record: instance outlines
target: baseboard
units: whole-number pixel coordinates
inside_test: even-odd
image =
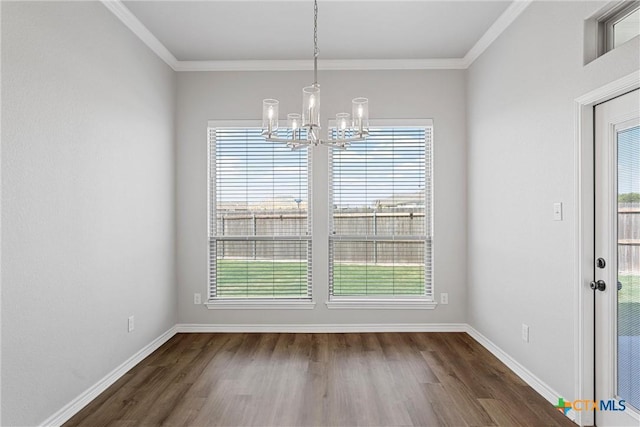
[[[305,325],[297,324],[180,324],[176,325],[177,333],[354,333],[377,332],[467,332],[468,325],[461,323],[427,323],[423,324],[409,323],[398,323],[396,324],[309,324]]]
[[[65,406],[42,423],[41,426],[60,426],[76,414],[100,394],[145,358],[156,350],[163,344],[176,334],[176,326],[174,326],[160,336],[132,356],[92,386],[86,390]]]
[[[554,390],[548,385],[527,369],[499,347],[486,337],[471,326],[467,324],[467,333],[496,357],[539,394],[554,405],[557,405],[558,399],[562,396]],[[575,422],[576,418],[575,411],[571,410],[567,414],[568,418]]]

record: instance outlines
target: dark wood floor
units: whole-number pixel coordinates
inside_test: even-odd
[[[355,333],[351,334],[178,334],[124,376],[68,422],[65,426],[212,425],[237,426],[412,426],[459,426],[574,425],[466,333]]]

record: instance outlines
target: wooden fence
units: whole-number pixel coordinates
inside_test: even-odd
[[[620,204],[618,210],[618,270],[624,274],[640,274],[640,204],[636,203],[628,203],[624,204]]]
[[[418,208],[408,208],[400,212],[388,211],[351,211],[334,214],[334,230],[336,235],[367,236],[381,235],[392,236],[424,235],[424,211]],[[276,213],[256,210],[252,212],[218,212],[217,236],[287,236],[307,234],[307,216],[304,210],[285,210]],[[336,244],[335,251],[336,260],[343,262],[401,263],[414,264],[423,262],[423,242],[388,242],[342,241]],[[306,242],[286,241],[229,241],[219,240],[217,250],[219,258],[236,259],[277,259],[298,260],[306,257]]]

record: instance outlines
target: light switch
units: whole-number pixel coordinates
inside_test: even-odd
[[[563,219],[563,213],[562,204],[561,202],[557,202],[553,204],[553,217],[554,221],[562,221]]]

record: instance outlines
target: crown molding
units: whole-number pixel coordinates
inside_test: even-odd
[[[466,69],[502,34],[529,5],[534,0],[515,0],[502,14],[467,53],[463,58],[405,59],[334,59],[320,60],[318,65],[320,70],[429,70]],[[175,71],[181,72],[196,71],[308,71],[313,69],[311,60],[219,60],[197,61],[179,61],[137,18],[120,0],[102,0],[100,1],[155,53]]]
[[[534,0],[515,0],[498,18],[476,43],[467,53],[463,59],[466,69],[470,66],[516,19],[532,2]]]
[[[335,60],[318,60],[318,70],[417,70],[440,69],[462,69],[467,68],[462,58],[444,58],[442,59],[389,59]],[[313,70],[313,62],[309,60],[235,60],[231,61],[225,60],[213,61],[177,61],[174,70],[179,71],[304,71]]]
[[[137,36],[159,57],[163,60],[175,71],[178,62],[174,55],[147,29],[120,0],[101,0],[104,6],[109,10],[117,17]]]

